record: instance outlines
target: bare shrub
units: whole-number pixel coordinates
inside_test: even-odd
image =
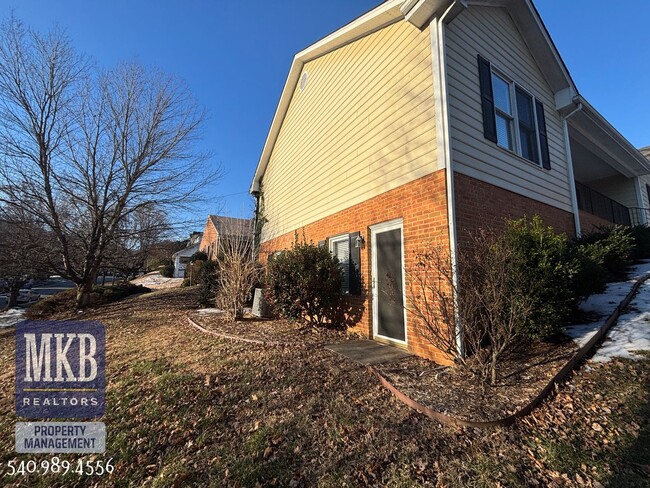
[[[216,303],[217,307],[225,311],[227,318],[234,321],[242,318],[245,305],[249,298],[254,285],[259,282],[261,275],[261,268],[254,258],[253,249],[253,234],[251,225],[249,221],[239,220],[233,220],[233,222],[223,225],[219,240],[216,275],[217,287]]]
[[[415,318],[422,336],[437,349],[455,360],[456,364],[468,369],[482,382],[496,385],[502,360],[520,344],[522,325],[534,310],[532,299],[517,286],[523,278],[519,267],[511,265],[515,251],[506,241],[500,240],[492,232],[484,230],[472,235],[459,254],[459,265],[454,269],[448,249],[431,245],[424,250],[415,252],[415,265],[406,271],[408,280],[406,308]]]

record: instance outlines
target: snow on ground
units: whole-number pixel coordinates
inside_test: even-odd
[[[159,272],[152,272],[137,278],[131,281],[131,283],[153,289],[164,289],[178,287],[182,284],[183,278],[166,278],[161,276]]]
[[[631,359],[640,358],[632,351],[650,350],[650,282],[642,284],[637,294],[630,304],[628,312],[620,316],[617,323],[611,328],[602,344],[591,359],[596,362],[606,362],[615,357],[621,357]],[[628,281],[609,284],[604,293],[591,296],[579,305],[583,311],[597,314],[600,318],[595,322],[567,327],[566,332],[580,346],[586,344],[600,328],[616,307],[630,291],[636,280],[650,272],[650,262],[644,262],[631,268]]]
[[[195,311],[197,312],[195,313],[208,315],[209,314],[219,314],[224,313],[224,311],[216,308],[202,308],[204,309],[199,309]]]
[[[24,319],[25,311],[24,309],[16,308],[12,308],[4,312],[0,312],[0,328],[15,326],[16,324]]]

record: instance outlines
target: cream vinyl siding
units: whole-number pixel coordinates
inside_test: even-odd
[[[629,178],[621,175],[588,182],[585,185],[627,207],[638,207],[638,202],[635,182],[634,178]]]
[[[305,64],[303,70],[307,77],[306,85],[302,91],[298,82],[262,180],[265,216],[268,220],[263,229],[263,240],[269,240],[436,171],[436,139],[430,39],[428,29],[421,31],[404,21],[400,21]]]
[[[554,96],[507,11],[501,8],[470,6],[448,25],[446,35],[448,86],[452,155],[455,171],[568,211],[572,211],[565,146],[561,118],[555,109]],[[477,57],[479,54],[488,60],[501,72],[534,96],[544,104],[551,165],[550,171],[511,153],[484,138]]]
[[[650,175],[642,175],[640,177],[641,195],[644,209],[650,209],[650,202],[647,190],[646,185],[650,185]]]

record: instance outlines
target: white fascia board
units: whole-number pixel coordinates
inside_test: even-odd
[[[416,2],[408,1],[403,5],[402,10],[405,15],[405,19],[415,26],[421,29],[431,20],[431,18],[444,12],[448,9],[450,5],[454,3],[454,0],[420,0]],[[451,18],[446,19],[446,23],[450,22]],[[405,10],[410,7],[408,11]]]
[[[319,57],[404,18],[400,8],[404,0],[392,0],[382,4],[343,27],[295,55],[276,110],[249,192],[253,193],[260,190],[260,182],[268,164],[272,151],[288,109],[289,104],[298,82],[302,70],[305,63]]]
[[[577,94],[574,87],[568,87],[563,89],[556,92],[554,96],[555,100],[556,110],[561,113],[565,112],[569,112],[573,111],[576,107],[576,101],[575,101]]]

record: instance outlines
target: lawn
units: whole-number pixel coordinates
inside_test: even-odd
[[[320,347],[270,346],[236,342],[202,334],[187,324],[185,314],[196,306],[193,289],[175,289],[139,295],[83,313],[84,318],[101,319],[107,327],[108,404],[106,417],[108,450],[97,459],[113,458],[116,468],[110,477],[86,479],[75,476],[0,478],[0,482],[25,486],[287,486],[550,486],[647,486],[650,460],[649,397],[650,359],[583,366],[561,389],[530,416],[507,428],[483,431],[444,427],[399,403],[364,368]],[[5,332],[0,335],[0,462],[12,459],[40,459],[46,456],[19,456],[14,454],[14,370],[14,334]],[[74,461],[78,456],[61,456]]]

